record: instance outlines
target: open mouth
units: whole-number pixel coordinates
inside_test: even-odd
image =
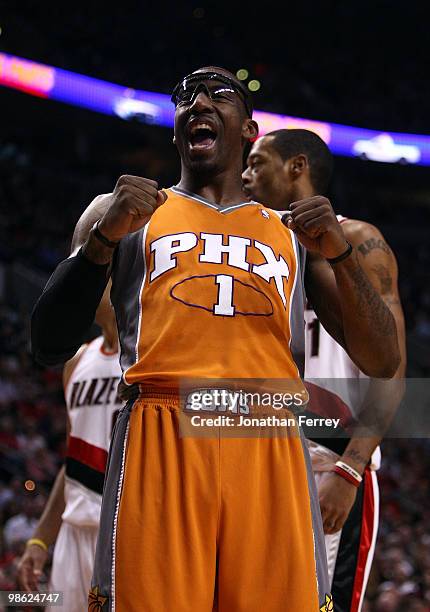
[[[243,188],[242,189],[247,199],[250,200],[252,199],[252,192],[247,188],[243,186]]]
[[[213,128],[209,125],[205,123],[199,123],[201,124],[196,124],[191,127],[189,140],[192,147],[195,148],[202,148],[200,149],[210,148],[214,143],[216,139],[217,135]]]

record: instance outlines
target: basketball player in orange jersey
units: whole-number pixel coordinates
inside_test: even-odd
[[[63,592],[63,603],[60,609],[70,612],[80,612],[86,608],[93,567],[100,515],[102,488],[109,444],[115,418],[122,404],[117,395],[117,388],[121,375],[119,361],[117,329],[113,309],[110,303],[107,289],[96,312],[96,322],[101,327],[103,335],[82,346],[71,360],[66,363],[63,374],[63,383],[68,415],[68,430],[67,453],[64,467],[60,470],[41,518],[32,537],[28,542],[18,568],[18,578],[21,588],[27,591],[37,591],[39,580],[48,557],[48,548],[55,542],[49,587],[50,591]]]
[[[343,297],[335,313],[350,349],[369,375],[392,376],[399,364],[396,328],[392,315],[364,275],[327,199],[315,198],[298,203],[292,215],[294,231],[283,224],[276,213],[255,202],[244,201],[241,178],[244,149],[258,134],[248,90],[229,72],[222,68],[204,67],[183,78],[174,89],[175,139],[181,160],[181,178],[176,186],[161,191],[154,180],[129,176],[120,177],[112,194],[98,197],[82,215],[76,230],[83,248],[58,266],[32,313],[32,344],[35,357],[44,362],[57,362],[76,350],[76,343],[89,326],[110,273],[113,279],[112,296],[119,331],[123,382],[130,399],[118,418],[110,453],[89,606],[91,610],[115,610],[119,612],[210,612],[214,609],[224,612],[278,612],[288,609],[304,611],[331,610],[321,518],[306,445],[296,424],[277,429],[278,436],[223,437],[219,429],[210,437],[179,435],[179,390],[183,379],[206,378],[217,380],[267,378],[298,379],[300,372],[293,356],[304,348],[302,266],[302,251],[296,235],[322,255],[337,262],[332,292]]]
[[[311,442],[310,447],[312,462],[317,482],[326,540],[329,573],[336,612],[358,612],[361,608],[374,552],[378,523],[378,505],[379,495],[375,470],[379,467],[380,459],[379,444],[381,437],[365,437],[357,431],[351,434],[335,438],[325,437]],[[253,145],[243,177],[245,191],[252,197],[264,202],[275,210],[284,211],[294,202],[326,192],[332,173],[332,156],[327,146],[319,136],[308,130],[291,129],[274,131],[261,138]],[[364,376],[345,350],[320,324],[312,307],[306,309],[306,346],[305,375],[311,390],[310,409],[322,416],[326,411],[331,416],[338,416],[344,421],[351,419],[360,420],[360,405],[357,388],[353,383]],[[405,375],[406,356],[404,320],[397,287],[397,262],[380,231],[368,223],[338,216],[345,237],[356,249],[360,263],[377,291],[391,311],[396,322],[401,354],[401,361],[395,376],[400,379]],[[322,259],[310,265],[319,265],[329,279],[334,273]],[[360,477],[354,482],[344,470],[345,465],[351,467]],[[336,473],[332,471],[339,459],[342,465]],[[338,385],[339,379],[348,379],[345,384]],[[316,383],[320,388],[314,389]]]

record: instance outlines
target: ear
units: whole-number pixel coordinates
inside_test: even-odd
[[[245,139],[250,141],[254,141],[258,136],[259,128],[257,122],[247,117],[243,124],[242,130],[242,134]]]
[[[288,160],[289,164],[289,171],[294,179],[297,179],[304,174],[309,172],[309,165],[307,156],[304,154],[300,154],[293,157]]]

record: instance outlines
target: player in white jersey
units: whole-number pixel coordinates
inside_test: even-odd
[[[339,418],[340,437],[329,437],[325,431],[307,431],[313,467],[316,478],[325,533],[330,578],[337,612],[358,612],[361,608],[374,551],[378,522],[378,491],[375,471],[380,464],[379,434],[365,437],[359,433],[360,407],[370,391],[370,383],[351,359],[345,349],[332,338],[330,324],[324,330],[310,305],[306,313],[306,349],[305,372],[311,399],[309,409],[312,414]],[[248,157],[246,170],[243,174],[244,189],[255,200],[264,201],[283,216],[292,202],[324,193],[330,180],[333,162],[331,153],[325,143],[315,133],[305,130],[277,130],[256,141]],[[404,320],[397,287],[397,265],[394,255],[378,229],[368,223],[338,216],[346,238],[359,254],[360,264],[395,318],[402,359],[395,377],[400,380],[404,377],[406,361]],[[317,266],[328,275],[333,274],[328,263],[308,252],[308,266]],[[320,295],[307,296],[324,313],[332,302]],[[397,394],[390,402],[390,411],[394,410],[399,399]],[[334,464],[341,460],[341,467]]]
[[[68,415],[68,438],[65,464],[58,475],[44,511],[32,537],[28,542],[19,567],[19,580],[22,588],[31,591],[37,590],[39,577],[48,558],[48,547],[55,542],[49,588],[53,591],[63,592],[63,607],[57,608],[69,612],[80,612],[87,609],[88,593],[93,569],[100,514],[103,483],[111,435],[116,416],[122,405],[117,395],[117,388],[121,375],[115,317],[106,290],[96,314],[96,321],[102,329],[103,335],[82,346],[77,353],[65,366],[63,374],[63,383]]]

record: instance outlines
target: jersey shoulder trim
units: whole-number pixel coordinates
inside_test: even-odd
[[[63,371],[63,387],[64,393],[66,396],[67,389],[71,378],[78,364],[81,360],[84,354],[90,345],[93,341],[84,344],[80,347],[76,353],[65,365]]]

